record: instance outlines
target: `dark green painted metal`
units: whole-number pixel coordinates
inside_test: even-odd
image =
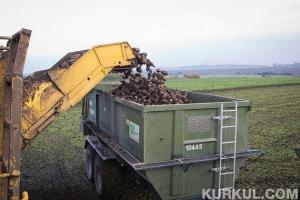
[[[142,162],[146,163],[170,160],[178,158],[211,155],[215,155],[219,154],[219,129],[220,125],[218,120],[213,120],[213,116],[218,116],[220,113],[221,102],[227,102],[223,107],[227,109],[234,109],[234,103],[235,99],[198,93],[188,93],[189,97],[193,102],[192,104],[170,105],[149,105],[145,106],[118,98],[114,98],[107,94],[95,89],[88,99],[93,100],[91,109],[95,110],[98,106],[97,117],[91,118],[97,126],[111,136],[115,137],[124,148]],[[218,167],[219,161],[212,161],[203,163],[193,164],[189,166],[176,166],[168,168],[146,170],[145,174],[160,196],[164,199],[174,199],[188,197],[200,196],[202,189],[216,188],[218,181],[218,173],[212,171],[212,168]],[[237,152],[243,152],[247,150],[248,145],[247,141],[248,113],[250,109],[250,101],[238,100],[238,121]],[[210,124],[209,129],[201,127],[195,133],[189,126],[187,122],[192,117],[203,118],[205,122]],[[133,123],[139,126],[139,138],[138,142],[129,136],[129,128]],[[225,140],[229,141],[233,139],[233,129],[225,132]],[[186,149],[186,145],[201,145],[201,149],[188,151]],[[244,158],[237,159],[237,169],[243,164]],[[227,153],[233,152],[233,145],[225,147]],[[225,178],[223,186],[230,185],[230,178]],[[225,123],[225,125],[233,124],[233,120],[228,119]],[[227,113],[232,116],[234,113]],[[227,164],[232,165],[232,162]]]

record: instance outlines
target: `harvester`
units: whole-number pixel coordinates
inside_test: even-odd
[[[130,45],[126,42],[95,46],[90,49],[69,53],[48,70],[36,72],[24,80],[23,72],[31,31],[23,29],[11,37],[0,37],[1,40],[7,40],[7,44],[0,47],[0,167],[0,199],[7,200],[29,199],[26,191],[20,196],[20,170],[21,150],[49,125],[59,114],[73,107],[82,100],[83,108],[81,124],[81,130],[86,136],[86,141],[83,145],[85,150],[85,165],[87,178],[93,180],[97,194],[101,196],[103,186],[101,170],[101,163],[107,160],[114,159],[134,170],[141,177],[147,181],[161,199],[176,199],[201,198],[201,188],[216,188],[220,191],[226,189],[233,189],[235,180],[239,167],[243,165],[246,156],[261,154],[258,150],[248,149],[247,138],[247,114],[250,108],[250,102],[236,99],[190,92],[188,96],[194,103],[178,105],[153,105],[145,106],[116,97],[102,91],[96,87],[110,72],[120,72],[130,68],[135,55]],[[66,59],[74,56],[79,58],[71,64],[64,65]]]

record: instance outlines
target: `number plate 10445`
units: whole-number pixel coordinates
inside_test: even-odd
[[[203,148],[203,144],[188,144],[190,145],[185,145],[185,150],[188,151],[202,150]]]

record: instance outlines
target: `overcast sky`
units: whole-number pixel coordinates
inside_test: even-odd
[[[150,1],[136,0],[111,0],[107,1],[101,0],[68,1],[60,0],[43,1],[39,0],[0,0],[2,18],[1,23],[0,35],[10,35],[24,27],[33,31],[25,69],[25,73],[49,67],[67,52],[89,48],[94,45],[120,41],[128,41],[133,46],[137,46],[144,51],[147,51],[149,56],[156,64],[165,67],[174,66],[208,64],[258,64],[291,63],[300,60],[300,0],[294,0],[170,0],[154,0]]]

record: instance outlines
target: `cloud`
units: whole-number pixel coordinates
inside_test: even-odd
[[[34,0],[20,1],[16,0],[2,2],[5,8],[0,13],[8,19],[2,22],[1,34],[9,35],[24,27],[33,30],[29,53],[30,55],[44,57],[48,56],[53,57],[61,56],[70,51],[85,49],[97,44],[127,40],[133,45],[145,50],[154,49],[160,53],[167,50],[171,54],[181,48],[197,50],[196,44],[199,45],[198,50],[201,50],[201,46],[212,44],[216,41],[233,41],[241,38],[245,40],[255,37],[270,37],[278,35],[300,34],[300,0],[228,0],[224,1],[214,0],[188,0],[184,1],[168,0],[153,0],[149,1],[131,0],[127,1],[115,0],[108,1],[100,0],[73,1],[61,0],[44,1]],[[229,43],[224,42],[227,49],[231,48]],[[167,59],[161,58],[162,62],[168,64]],[[214,58],[210,62],[222,59]],[[228,54],[230,59],[233,54]],[[194,56],[192,60],[198,60]]]

